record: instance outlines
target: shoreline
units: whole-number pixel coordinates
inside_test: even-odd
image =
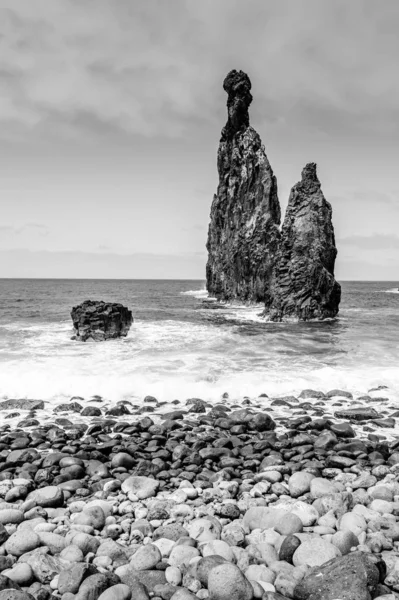
[[[114,401],[96,395],[86,398],[82,396],[60,397],[49,400],[29,398],[0,398],[0,415],[5,425],[15,428],[34,428],[51,419],[65,429],[72,428],[77,424],[84,431],[94,423],[122,418],[127,424],[132,425],[143,415],[148,414],[158,426],[167,412],[178,409],[184,412],[186,417],[190,416],[190,403],[194,399],[203,403],[206,411],[217,405],[223,406],[227,412],[247,405],[254,410],[265,411],[272,417],[281,433],[286,432],[288,420],[294,416],[307,415],[329,419],[338,422],[344,421],[336,413],[340,410],[356,407],[374,407],[379,415],[362,424],[354,423],[356,435],[365,436],[372,430],[383,438],[391,440],[399,435],[399,399],[396,391],[384,385],[380,385],[361,393],[353,393],[347,390],[339,389],[325,391],[310,389],[270,396],[264,392],[256,397],[244,396],[232,399],[227,392],[212,399],[194,397],[186,400],[158,401],[156,397],[149,395],[143,398],[136,397]],[[61,418],[64,423],[57,423]],[[75,409],[70,410],[73,404]]]
[[[326,600],[346,597],[341,584],[348,572],[365,597],[399,598],[399,445],[393,406],[383,386],[356,400],[347,392],[338,390],[333,394],[304,390],[298,397],[243,399],[239,403],[224,397],[216,405],[194,398],[185,403],[159,405],[154,397],[147,397],[134,413],[127,402],[108,406],[99,396],[88,402],[78,397],[54,407],[52,416],[45,413],[43,401],[13,400],[0,402],[1,415],[21,413],[11,419],[3,419],[0,428],[0,558],[2,587],[9,593],[12,586],[21,588],[13,600],[50,600],[50,596],[64,600],[128,600],[132,599],[190,600],[271,599]],[[321,572],[329,586],[318,594],[314,591],[314,578]],[[359,574],[367,565],[367,581]],[[358,404],[359,411],[344,412]]]

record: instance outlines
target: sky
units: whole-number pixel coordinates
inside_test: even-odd
[[[211,203],[218,183],[216,157],[220,132],[226,120],[226,95],[222,87],[224,76],[233,68],[246,71],[252,82],[251,124],[259,132],[278,182],[280,204],[284,212],[290,191],[306,162],[316,161],[324,195],[332,205],[338,251],[336,279],[399,280],[399,78],[396,74],[399,56],[399,0],[333,0],[5,0],[0,0],[0,277],[141,278],[205,279],[207,229]]]

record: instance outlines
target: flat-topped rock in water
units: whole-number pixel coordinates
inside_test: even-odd
[[[88,300],[72,309],[71,314],[75,334],[72,339],[83,341],[91,340],[94,341],[101,341],[123,337],[126,337],[133,321],[132,312],[126,307],[118,303],[109,303],[101,301],[96,301]]]
[[[380,415],[374,408],[368,407],[353,407],[355,408],[340,410],[335,412],[334,416],[338,418],[347,419],[353,421],[357,421],[377,419]]]
[[[228,95],[228,120],[222,132],[217,158],[219,178],[219,185],[212,204],[207,244],[208,256],[206,271],[207,289],[210,295],[224,301],[234,300],[260,302],[265,300],[265,290],[268,286],[279,238],[280,208],[277,192],[277,182],[267,157],[259,135],[249,124],[248,108],[252,101],[250,78],[243,72],[232,70],[225,79],[223,86]]]
[[[9,399],[4,401],[0,402],[0,410],[11,410],[9,409],[18,410],[31,410],[44,409],[44,400],[22,399]]]
[[[333,227],[331,206],[325,199],[317,176],[315,163],[308,163],[303,170],[301,181],[292,188],[282,229],[280,242],[274,266],[269,294],[266,298],[266,314],[271,321],[325,319],[337,316],[341,295],[341,288],[334,278],[334,269],[337,252]]]

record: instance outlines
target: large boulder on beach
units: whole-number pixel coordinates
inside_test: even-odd
[[[324,197],[316,171],[316,163],[308,163],[303,170],[301,181],[292,188],[281,233],[281,239],[274,264],[269,293],[266,299],[266,315],[272,321],[296,320],[305,321],[314,319],[321,320],[335,317],[338,312],[341,295],[341,288],[334,278],[334,269],[337,252],[333,227],[331,206]]]
[[[379,572],[377,567],[366,554],[357,552],[349,555],[333,559],[321,566],[313,568],[296,587],[294,591],[294,599],[299,600],[371,600],[379,580]]]
[[[75,334],[72,339],[83,341],[91,340],[94,341],[102,341],[115,338],[126,337],[133,321],[132,312],[126,307],[121,304],[108,302],[88,300],[77,306],[73,307],[71,314]]]
[[[241,71],[232,70],[225,78],[223,86],[228,95],[227,103],[228,119],[221,135],[217,161],[219,177],[219,185],[212,203],[207,245],[208,259],[206,270],[207,289],[210,295],[220,300],[263,301],[271,272],[279,238],[280,208],[277,192],[277,182],[267,157],[259,134],[250,126],[248,109],[252,101],[251,83],[247,74]]]

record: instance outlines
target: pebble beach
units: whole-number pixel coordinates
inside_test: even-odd
[[[0,402],[2,425],[0,429],[0,592],[2,600],[51,599],[76,600],[187,600],[201,599],[224,600],[285,600],[362,600],[399,598],[399,437],[396,430],[397,405],[384,385],[355,397],[346,390],[303,390],[298,396],[245,398],[238,402],[225,395],[215,404],[196,398],[166,404],[149,395],[138,405],[125,401],[111,404],[98,397],[87,399],[76,397],[48,408],[43,401],[10,399]]]

